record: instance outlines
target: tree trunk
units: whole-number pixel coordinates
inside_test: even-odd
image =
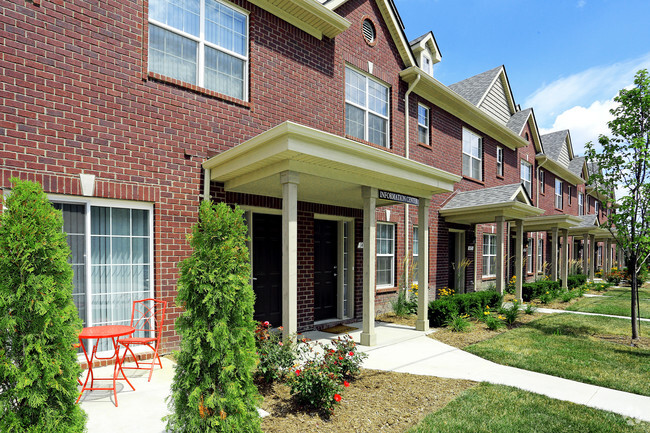
[[[638,282],[636,269],[637,265],[637,257],[636,252],[632,252],[630,259],[630,265],[629,269],[631,280],[631,316],[632,338],[633,342],[639,338],[638,330],[637,309],[637,304]]]

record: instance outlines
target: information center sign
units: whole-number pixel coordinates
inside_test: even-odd
[[[417,205],[420,203],[418,198],[401,194],[382,190],[378,190],[378,195],[379,199],[389,200],[409,204]]]

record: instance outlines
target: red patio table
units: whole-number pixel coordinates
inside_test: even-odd
[[[109,325],[105,326],[84,327],[79,336],[79,340],[87,362],[88,368],[88,373],[84,382],[77,401],[78,402],[85,390],[114,390],[115,406],[118,406],[117,398],[116,383],[117,380],[125,380],[135,392],[135,389],[123,372],[119,354],[119,346],[117,342],[121,336],[131,335],[135,332],[135,328],[131,326],[121,325]],[[98,378],[94,377],[92,365],[95,359],[108,360],[115,358],[113,378]],[[114,349],[114,353],[109,357],[100,357],[96,355],[99,340],[103,338],[108,338],[112,339]],[[97,341],[93,348],[90,358],[89,359],[83,340],[96,339]],[[113,387],[93,387],[94,380],[112,380]],[[89,377],[91,386],[87,386]],[[122,377],[117,377],[120,372]]]

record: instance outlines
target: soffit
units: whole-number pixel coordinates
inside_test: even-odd
[[[558,215],[553,215],[537,216],[524,219],[524,230],[530,232],[550,231],[555,228],[562,229],[569,229],[575,226],[582,221],[579,217],[571,215],[560,214]]]

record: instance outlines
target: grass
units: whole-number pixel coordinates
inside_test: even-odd
[[[567,314],[556,314],[541,318],[490,339],[468,346],[464,350],[498,363],[587,383],[638,394],[650,396],[650,383],[647,379],[650,375],[650,347],[629,347],[630,322],[626,320],[599,316],[583,316]],[[641,329],[642,337],[650,336],[648,329],[642,325]]]
[[[567,310],[630,317],[630,288],[617,288],[608,290],[604,295],[608,297],[591,297],[583,298],[572,305],[566,308]],[[642,318],[650,318],[650,289],[639,289],[639,305]]]
[[[608,412],[583,406],[504,386],[484,383],[465,392],[441,410],[428,415],[415,427],[411,429],[409,433],[441,432],[514,433],[533,431],[538,433],[555,432],[607,433],[612,432],[633,433],[650,431],[650,424]]]

